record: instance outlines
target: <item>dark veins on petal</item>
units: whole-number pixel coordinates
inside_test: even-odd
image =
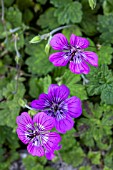
[[[59,115],[63,115],[64,114],[65,115],[67,111],[65,107],[65,102],[59,102],[61,103],[53,102],[52,102],[50,106],[45,108],[44,111],[45,111],[47,115],[54,117],[58,117]]]
[[[82,59],[83,58],[82,54],[84,50],[85,49],[82,49],[78,47],[69,46],[67,49],[65,47],[64,50],[61,52],[65,52],[65,55],[69,57],[70,60],[76,62],[76,59]]]
[[[35,141],[37,141],[38,144],[42,145],[42,138],[45,134],[49,133],[49,131],[45,131],[38,129],[40,128],[35,126],[35,128],[31,130],[31,129],[27,131],[27,133],[26,137],[30,139],[30,142],[32,139],[32,141],[35,145]]]

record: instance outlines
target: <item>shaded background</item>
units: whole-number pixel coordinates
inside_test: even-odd
[[[22,170],[26,168],[26,170],[45,170],[60,169],[62,168],[70,170],[74,169],[79,170],[113,170],[113,54],[113,4],[112,0],[86,0],[23,0],[1,0],[0,3],[0,76],[1,79],[0,84],[0,164],[0,170]],[[16,134],[16,117],[23,111],[27,111],[27,109],[23,107],[25,103],[29,104],[34,99],[38,98],[39,94],[43,92],[47,92],[48,87],[51,83],[67,85],[70,89],[71,96],[77,96],[82,99],[83,107],[83,113],[81,117],[75,120],[75,125],[73,129],[62,136],[62,148],[60,152],[64,163],[60,165],[59,159],[57,153],[54,161],[47,161],[46,158],[40,158],[29,155],[26,150],[26,146],[20,142]],[[71,24],[71,28],[67,28],[60,31],[69,39],[71,33],[88,38],[90,42],[90,46],[88,50],[96,52],[99,57],[99,67],[97,68],[90,67],[91,69],[90,73],[84,77],[90,81],[86,84],[84,84],[82,77],[79,75],[72,74],[67,67],[55,67],[48,61],[49,54],[53,52],[52,50],[48,53],[46,46],[49,40],[44,40],[37,44],[30,44],[29,41],[35,36],[39,34],[42,35],[49,32],[58,27]],[[31,116],[36,113],[30,111]]]

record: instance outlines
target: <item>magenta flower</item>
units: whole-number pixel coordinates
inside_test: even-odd
[[[66,66],[69,62],[69,67],[71,71],[72,72],[76,74],[82,74],[80,73],[88,74],[90,70],[89,66],[85,63],[88,63],[96,67],[98,66],[98,57],[96,53],[89,51],[85,51],[85,47],[86,49],[89,45],[89,41],[85,38],[80,37],[73,34],[71,35],[70,40],[70,45],[68,42],[66,38],[62,33],[57,33],[59,34],[54,35],[50,42],[50,44],[54,50],[59,50],[59,52],[54,53],[50,55],[49,60],[56,66]]]
[[[59,150],[60,148],[60,146],[58,145],[61,139],[60,135],[55,132],[50,132],[50,131],[54,126],[54,120],[52,117],[48,117],[45,113],[41,112],[37,114],[33,117],[33,120],[27,112],[23,112],[20,116],[18,116],[16,120],[18,125],[17,132],[19,138],[24,144],[28,144],[27,149],[30,154],[34,156],[38,156],[41,157],[45,155],[47,159],[51,159],[50,160],[55,156],[54,154],[54,150]]]
[[[70,93],[69,89],[64,85],[59,86],[54,84],[51,84],[48,90],[48,94],[44,94],[44,93],[40,95],[38,100],[35,100],[31,102],[31,107],[37,109],[37,110],[41,110],[47,114],[50,118],[50,116],[54,118],[54,124],[56,128],[59,132],[64,133],[68,130],[69,130],[73,127],[74,123],[73,119],[71,118],[76,118],[80,116],[82,112],[81,103],[80,99],[75,96],[68,98],[68,97]]]

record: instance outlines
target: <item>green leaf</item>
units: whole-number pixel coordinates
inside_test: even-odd
[[[35,0],[38,2],[43,5],[48,1],[46,0]]]
[[[15,45],[14,40],[13,42],[12,40],[12,36],[10,34],[9,38],[8,43],[5,44],[5,48],[6,47],[8,51],[13,52],[15,52],[15,56],[16,56]],[[22,32],[20,31],[18,31],[17,36],[18,34],[17,47],[19,51],[22,47],[23,47],[25,42],[24,41],[24,36]],[[10,42],[11,40],[12,42],[11,44]]]
[[[18,145],[17,137],[16,133],[13,133],[11,128],[6,126],[0,126],[0,140],[1,138],[0,143],[0,169],[6,170],[7,169],[8,169],[12,161],[14,161],[19,158],[19,154],[16,151],[17,148],[19,148],[19,143]],[[6,154],[10,155],[8,157],[4,157],[4,155],[8,155]]]
[[[45,48],[44,44],[41,43],[37,45],[35,44],[30,44],[30,45],[28,44],[26,48],[26,53],[30,55],[30,56],[26,61],[27,66],[28,64],[28,71],[32,73],[33,74],[38,74],[39,76],[41,75],[45,75],[49,72],[52,71],[52,70],[54,67],[52,63],[50,63],[48,57],[47,58],[45,51],[44,53],[44,48]]]
[[[93,36],[96,35],[97,31],[97,16],[90,13],[86,13],[86,11],[83,16],[82,20],[80,24],[84,33],[89,36]]]
[[[99,10],[101,6],[101,2],[99,0],[98,4],[97,2],[95,8],[93,8],[93,11],[89,5],[88,0],[86,1],[87,0],[83,0],[81,1],[82,5],[82,9],[84,14],[87,14],[85,13],[89,14],[93,15],[91,14],[95,14],[99,13],[98,10]],[[93,0],[95,1],[97,0]]]
[[[89,4],[92,10],[95,8],[96,4],[96,0],[88,0],[89,2]]]
[[[107,167],[106,165],[103,170],[112,170],[112,169]]]
[[[82,84],[79,83],[81,79],[80,75],[77,75],[70,72],[70,70],[66,71],[65,73],[62,77],[62,84],[64,84],[70,89],[70,93],[72,96],[76,96],[80,98],[82,100],[88,99],[87,98],[87,96],[85,88]]]
[[[104,15],[106,15],[113,14],[113,4],[111,0],[104,0],[103,5],[103,9]]]
[[[10,7],[7,12],[6,15],[6,20],[7,20],[12,24],[12,28],[18,27],[19,25],[19,28],[22,24],[22,14],[19,10],[18,8]]]
[[[75,129],[71,129],[69,132],[68,130],[66,134],[62,136],[62,140],[61,143],[63,147],[61,150],[61,152],[64,152],[65,154],[65,152],[70,150],[74,145],[75,147],[76,141],[74,138]],[[71,141],[70,143],[70,139],[71,137]]]
[[[70,164],[74,167],[75,167],[79,166],[83,161],[84,157],[84,155],[83,151],[77,142],[76,145],[75,145],[71,148],[70,149],[69,151],[68,149],[68,154],[65,153],[67,152],[61,153],[61,155],[63,159],[63,161],[64,161],[69,164]]]
[[[71,93],[72,95],[75,95],[80,98],[81,100],[86,100],[88,97],[87,96],[86,90],[84,85],[81,85],[81,84],[76,84],[75,86],[73,86],[73,88],[71,89]],[[71,87],[70,88],[71,88]]]
[[[4,0],[4,3],[5,7],[9,7],[13,4],[14,0],[8,0],[10,1]]]
[[[95,152],[89,151],[88,156],[89,160],[90,159],[92,163],[97,165],[100,164],[101,155],[100,152]]]
[[[16,0],[16,4],[21,11],[23,11],[29,8],[30,6],[31,8],[34,4],[32,0],[27,0],[21,1],[23,0]]]
[[[50,0],[50,3],[54,5],[55,7],[59,7],[66,6],[64,5],[73,1],[71,0],[61,0],[63,1],[59,0]]]
[[[91,170],[91,167],[89,166],[83,166],[78,169],[80,170],[87,170],[85,169],[90,170]]]
[[[99,50],[97,51],[96,52],[98,56],[99,62],[100,65],[105,64],[111,64],[112,60],[112,57],[113,49],[110,44],[104,45],[105,44],[101,45]]]
[[[77,127],[78,131],[77,133],[80,137],[82,143],[89,147],[94,147],[95,145],[99,147],[101,149],[108,150],[109,146],[110,146],[112,141],[111,138],[112,132],[111,130],[113,122],[112,121],[112,114],[113,116],[112,106],[106,107],[108,105],[101,105],[101,106],[97,104],[95,105],[91,104],[87,102],[83,102],[83,116],[87,118],[82,118],[77,121]],[[76,133],[75,134],[76,136]]]
[[[16,93],[15,92],[15,87],[16,83],[15,81],[11,81],[11,82],[7,84],[7,86],[3,88],[2,96],[4,96],[7,100],[0,103],[1,112],[0,117],[0,125],[6,125],[15,129],[16,125],[16,118],[18,115],[20,111],[20,107],[18,102],[21,97],[22,99],[25,92],[25,88],[23,84],[22,83],[18,83],[18,89]]]
[[[22,160],[24,165],[25,166],[27,170],[35,170],[39,169],[40,170],[44,170],[44,165],[46,164],[47,160],[45,157],[40,157],[42,158],[36,157],[31,156],[33,155],[28,155],[27,157]]]
[[[70,37],[72,33],[78,36],[82,36],[82,33],[80,29],[77,25],[73,25],[75,26],[72,26],[68,28],[63,29],[62,33],[65,35],[68,40],[70,40]]]
[[[92,71],[87,75],[87,77],[89,81],[89,83],[87,85],[87,91],[90,96],[93,96],[94,94],[99,95],[101,95],[101,100],[103,103],[112,104],[113,104],[113,95],[112,91],[113,87],[113,77],[111,72],[106,65],[103,65],[97,69],[93,68],[92,67]]]
[[[112,152],[113,147],[110,147],[108,152],[107,153],[104,158],[104,163],[107,168],[112,169],[113,167],[113,150]]]
[[[112,33],[113,35],[113,28],[112,30],[113,26],[113,21],[112,17],[113,19],[113,14],[112,14],[108,16],[100,15],[98,15],[98,25],[97,30],[98,28],[99,32],[101,32],[100,40],[103,42],[108,43],[113,43],[113,38]]]
[[[64,161],[69,164],[70,164],[74,167],[75,167],[81,164],[83,160],[84,156],[84,154],[81,148],[74,138],[74,135],[75,131],[76,130],[72,129],[71,130],[66,133],[66,134],[62,136],[62,140],[61,143],[63,147],[62,148],[60,152],[63,159],[63,161]],[[70,143],[70,139],[71,137],[71,141]],[[70,154],[70,158],[69,160],[69,156]],[[67,153],[69,154],[66,154]]]
[[[111,85],[107,85],[105,89],[102,90],[101,95],[101,99],[103,103],[109,104],[113,105],[113,82]]]
[[[30,89],[29,94],[34,98],[38,98],[38,96],[42,93],[47,93],[49,85],[51,84],[51,78],[48,74],[46,77],[38,79],[36,78],[31,78],[29,83]]]
[[[40,93],[42,92],[42,87],[41,90],[38,86],[38,79],[33,77],[31,79],[30,77],[29,86],[30,87],[29,92],[30,96],[34,98],[37,98]]]
[[[34,15],[32,11],[28,9],[27,8],[24,12],[23,17],[23,19],[26,25],[29,25],[30,21],[33,19]],[[22,4],[23,4],[23,3],[22,2]]]
[[[94,104],[87,102],[82,103],[84,104],[84,115],[90,119],[92,116],[97,119],[100,119],[102,117],[103,107],[101,107],[97,104],[93,105]],[[95,123],[96,123],[96,122],[95,121]]]
[[[41,15],[40,16],[38,20],[37,21],[37,25],[39,25],[43,28],[49,28],[47,29],[51,30],[59,26],[59,25],[57,21],[57,17],[56,17],[53,15],[55,11],[55,8],[51,7],[49,8],[47,9],[49,10],[44,11],[46,12]],[[49,22],[50,21],[52,22]]]
[[[58,23],[61,24],[77,23],[80,23],[82,19],[82,12],[81,8],[82,8],[81,4],[78,2],[69,2],[71,3],[67,3],[65,7],[65,4],[62,8],[62,6],[56,9],[55,14],[56,17],[58,17]]]
[[[2,24],[0,24],[0,39],[6,38],[6,36],[8,33],[8,31],[7,33],[4,29],[4,25]],[[11,24],[8,22],[6,22],[6,26],[7,30],[10,30],[11,28]],[[9,33],[9,34],[10,34],[11,33]]]

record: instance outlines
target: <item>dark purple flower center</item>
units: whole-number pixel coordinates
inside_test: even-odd
[[[71,48],[70,52],[71,54],[71,59],[72,61],[76,60],[77,57],[79,59],[81,56],[82,51],[83,53],[83,49],[81,49],[77,47],[78,48],[72,47]]]
[[[54,103],[53,103],[51,107],[52,111],[56,113],[57,111],[58,109],[59,111],[59,105]]]
[[[38,127],[35,127],[34,125],[34,129],[31,129],[27,131],[27,136],[26,134],[27,138],[28,138],[33,141],[34,145],[40,146],[38,145],[44,145],[42,144],[43,142],[42,141],[44,140],[44,136],[47,136],[49,132],[50,131],[46,131],[42,130]]]
[[[40,131],[34,130],[28,130],[28,134],[27,137],[31,139],[35,137],[40,135]]]
[[[50,116],[54,117],[58,117],[62,115],[63,117],[67,112],[67,108],[65,102],[55,103],[57,102],[51,102],[51,104],[48,108],[47,106],[44,111]]]
[[[68,56],[70,60],[76,62],[77,60],[81,60],[82,56],[82,53],[84,50],[78,47],[76,47],[70,46],[68,50],[66,51],[65,49],[65,53],[67,57]]]

